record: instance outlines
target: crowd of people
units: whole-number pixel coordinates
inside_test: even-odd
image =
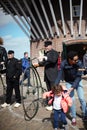
[[[15,102],[14,107],[18,108],[21,104],[21,100],[20,87],[21,82],[20,79],[20,75],[23,73],[21,72],[25,73],[24,72],[28,67],[29,68],[29,67],[30,63],[28,57],[29,59],[28,54],[28,52],[24,52],[24,58],[23,58],[20,60],[14,57],[14,52],[13,50],[9,50],[7,53],[6,49],[2,46],[3,44],[3,40],[4,39],[0,38],[0,46],[1,44],[0,49],[0,73],[3,73],[3,64],[4,64],[6,69],[5,69],[4,73],[6,73],[6,86],[7,84],[6,91],[6,97],[5,102],[0,106],[4,108],[10,106],[12,102],[11,101],[12,96],[13,92],[13,88],[15,91],[15,98],[16,104]],[[29,69],[28,70],[28,72],[27,70],[24,76],[24,80],[23,78],[24,81],[27,77],[28,81],[28,85],[30,84],[29,81],[30,83],[29,76]]]
[[[44,93],[43,96],[43,104],[45,104],[47,110],[53,110],[54,112],[54,130],[58,130],[59,127],[58,122],[61,118],[61,121],[67,130],[66,125],[67,127],[66,114],[68,111],[69,106],[70,108],[71,116],[72,118],[72,122],[71,120],[72,125],[76,125],[76,111],[75,96],[74,94],[76,90],[78,97],[78,98],[81,104],[82,114],[82,119],[87,121],[87,117],[86,100],[85,102],[83,87],[82,80],[81,75],[82,77],[83,72],[78,70],[84,67],[84,66],[81,60],[80,61],[77,52],[73,51],[69,51],[67,55],[67,58],[61,61],[61,57],[60,53],[53,49],[52,42],[47,40],[47,41],[44,42],[44,55],[39,56],[38,58],[38,62],[39,66],[44,66],[44,81],[46,82],[47,90],[49,92]],[[7,53],[4,47],[2,47],[3,43],[3,39],[1,37],[0,39],[0,50],[2,50],[2,52],[0,52],[0,70],[2,70],[2,66],[4,62],[5,63],[6,71],[6,82],[7,86],[6,95],[6,99],[5,103],[0,106],[5,107],[12,105],[11,104],[11,100],[13,89],[15,89],[15,96],[16,102],[14,106],[15,107],[19,107],[21,104],[21,100],[20,89],[19,85],[20,85],[22,81],[20,81],[20,75],[23,73],[21,72],[25,73],[24,78],[23,80],[28,79],[28,87],[30,84],[30,73],[29,69],[30,65],[30,60],[28,56],[28,52],[24,52],[24,57],[20,60],[14,57],[14,52],[13,50],[9,50]],[[61,79],[65,81],[65,87],[61,86],[60,83]],[[84,62],[85,64],[85,59]],[[87,67],[86,65],[85,68]]]
[[[80,61],[77,52],[73,51],[72,50],[68,52],[67,57],[66,59],[62,60],[62,62],[58,57],[58,52],[54,51],[52,47],[52,43],[51,41],[47,41],[45,42],[44,43],[44,47],[45,51],[44,56],[42,56],[38,57],[39,61],[39,65],[44,65],[44,73],[45,79],[44,77],[47,86],[47,90],[50,91],[51,91],[54,85],[58,85],[56,86],[59,87],[60,81],[63,80],[65,81],[65,85],[67,89],[66,93],[71,97],[72,101],[72,105],[70,106],[70,110],[72,121],[71,120],[72,125],[76,126],[76,107],[75,100],[75,96],[74,94],[76,90],[78,97],[78,98],[80,102],[82,111],[82,117],[83,121],[87,121],[87,116],[86,101],[85,101],[83,88],[82,79],[81,77],[83,73],[83,72],[79,70],[82,68],[84,68],[84,66],[81,60]],[[63,110],[62,106],[60,109],[59,104],[61,105],[61,103],[60,102],[56,100],[56,106],[58,107],[53,107],[55,106],[54,103],[50,105],[51,104],[47,104],[50,106],[46,106],[46,109],[49,110],[54,110],[54,129],[57,130],[58,128],[58,124],[56,126],[55,119],[55,111]],[[56,118],[57,124],[58,122],[58,114],[56,111]],[[46,99],[45,104],[49,102],[49,98],[47,97],[46,96],[47,101]],[[62,113],[60,113],[60,114],[62,118]],[[65,116],[63,114],[64,118],[65,120]],[[55,103],[55,99],[54,97],[54,101]],[[61,96],[56,95],[59,97]],[[58,60],[59,59],[59,63]],[[59,64],[60,62],[60,66]]]

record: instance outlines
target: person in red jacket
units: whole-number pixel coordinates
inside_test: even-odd
[[[69,112],[68,111],[68,109],[71,105],[72,107],[72,100],[68,93],[67,92],[67,91],[64,86],[59,85],[55,85],[54,87],[53,85],[52,91],[46,92],[43,94],[43,98],[44,100],[49,97],[51,97],[51,98],[48,102],[48,104],[52,104],[53,102],[54,117],[54,130],[58,130],[59,126],[59,124],[58,123],[60,119],[63,124],[65,128],[63,129],[68,130],[67,126],[66,115],[65,113]]]

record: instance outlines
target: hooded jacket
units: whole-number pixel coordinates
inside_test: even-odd
[[[68,95],[70,94],[67,94],[67,91],[65,94],[63,90],[62,95],[61,106],[63,110],[64,113],[67,113],[68,112],[68,108],[72,106],[72,100],[70,96]],[[43,99],[45,99],[51,97],[51,98],[48,102],[49,105],[52,104],[52,103],[54,99],[54,93],[51,91],[47,92],[46,91],[43,95]]]

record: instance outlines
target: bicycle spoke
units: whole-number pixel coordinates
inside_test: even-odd
[[[33,112],[36,113],[34,112],[36,110],[33,109],[28,108],[32,105],[29,105],[33,103],[32,102],[38,99],[39,99],[39,94],[38,83],[36,75],[35,70],[34,71],[31,67],[30,70],[30,84],[28,87],[28,79],[25,80],[27,81],[23,81],[21,86],[22,92],[21,96],[22,94],[22,98],[23,108],[26,116],[31,118],[32,118],[32,117],[33,115],[33,114],[31,114],[32,115],[32,116],[30,116],[29,116],[30,114],[31,113],[33,113]],[[37,107],[37,102],[35,106],[34,104],[32,108]],[[31,111],[32,110],[34,110],[32,112]]]

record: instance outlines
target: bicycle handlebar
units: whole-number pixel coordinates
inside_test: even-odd
[[[32,61],[38,58],[36,57],[33,58],[29,60]]]

